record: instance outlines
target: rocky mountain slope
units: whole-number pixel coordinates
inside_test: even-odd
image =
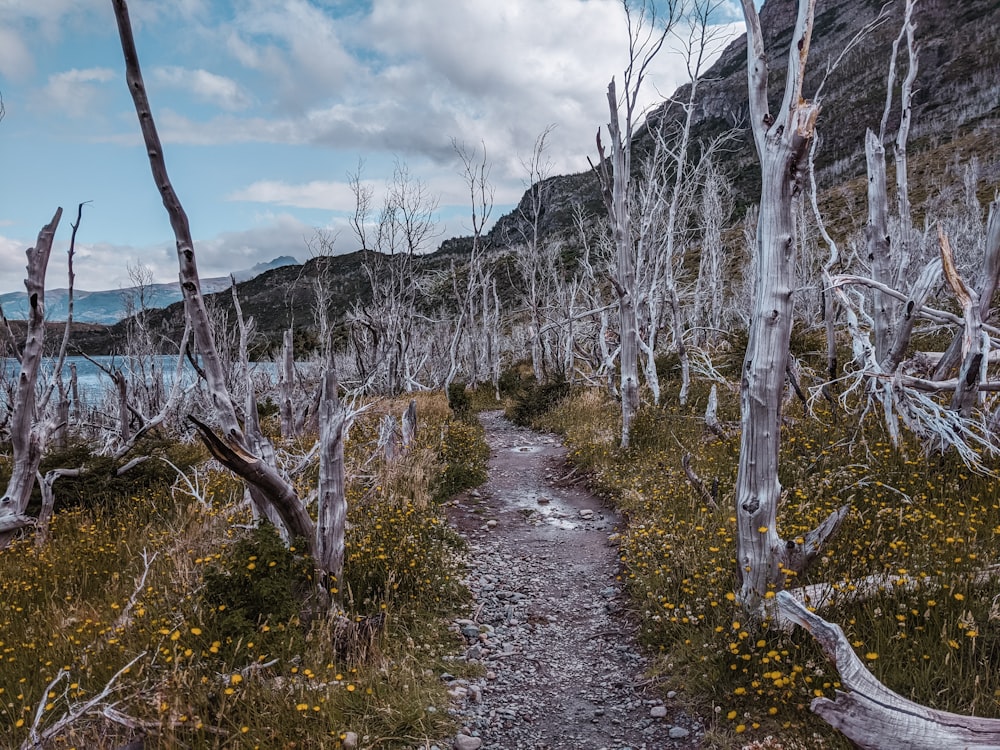
[[[135,287],[110,290],[92,291],[74,289],[74,320],[78,323],[112,325],[123,319],[133,307],[139,306],[140,294],[147,308],[163,308],[182,300],[179,282],[160,284],[151,284],[142,289]],[[46,290],[46,314],[50,321],[65,321],[68,313],[68,289]],[[8,319],[24,319],[28,312],[26,292],[20,291],[0,295],[0,305]],[[292,265],[298,265],[298,260],[289,256],[282,256],[265,263],[259,263],[250,268],[232,274],[238,282],[247,281],[270,270]],[[201,278],[202,289],[207,294],[229,289],[230,277]]]

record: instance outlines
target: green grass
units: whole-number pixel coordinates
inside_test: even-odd
[[[1000,580],[980,574],[993,563],[1000,530],[1000,489],[997,478],[973,474],[951,455],[924,456],[913,442],[896,452],[887,444],[879,418],[820,413],[808,418],[797,403],[786,408],[780,479],[784,489],[778,532],[790,539],[812,528],[841,503],[851,503],[851,515],[820,561],[792,586],[821,582],[840,583],[835,602],[819,613],[842,626],[854,647],[878,678],[904,696],[938,709],[998,718],[1000,711]],[[736,747],[769,734],[813,746],[817,733],[828,747],[848,747],[842,739],[807,710],[814,696],[833,697],[839,678],[807,633],[767,630],[746,621],[735,604],[735,518],[732,506],[738,458],[738,430],[723,440],[707,432],[702,421],[708,387],[698,383],[690,407],[645,408],[636,419],[630,450],[618,450],[619,408],[595,392],[579,393],[539,420],[539,426],[566,434],[572,461],[590,473],[593,486],[616,503],[629,522],[620,539],[622,570],[642,625],[642,639],[657,654],[654,675],[710,721],[714,747]],[[719,509],[706,506],[686,480],[680,462],[685,451],[705,484],[718,484]],[[869,576],[896,576],[898,581],[867,597],[858,597],[855,583]],[[721,389],[720,417],[738,419],[737,394]]]
[[[352,428],[346,456],[350,468],[348,549],[340,595],[346,621],[323,616],[313,597],[311,561],[296,548],[286,549],[271,530],[251,530],[239,484],[224,472],[205,475],[207,506],[172,493],[163,482],[126,496],[108,495],[56,511],[48,544],[38,549],[29,536],[0,553],[0,703],[1,747],[17,747],[26,739],[41,704],[40,732],[102,689],[115,673],[138,656],[134,666],[118,678],[110,698],[133,725],[147,730],[146,747],[252,748],[339,747],[342,732],[356,731],[365,747],[406,747],[454,732],[440,673],[462,668],[446,658],[460,646],[447,629],[449,615],[467,596],[458,579],[457,538],[447,527],[440,502],[445,445],[454,488],[478,476],[474,470],[457,471],[467,461],[478,467],[482,453],[482,434],[463,427],[459,441],[444,396],[418,396],[419,431],[413,449],[395,466],[368,460],[375,447],[379,414],[371,412]],[[46,746],[65,748],[115,747],[125,743],[135,732],[92,712],[75,721]],[[406,403],[386,404],[398,418]],[[66,676],[45,692],[50,682],[64,671]]]

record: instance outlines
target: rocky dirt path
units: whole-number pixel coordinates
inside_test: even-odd
[[[618,562],[612,536],[619,518],[596,497],[567,478],[566,452],[557,437],[515,427],[497,411],[481,415],[491,450],[488,482],[477,490],[454,500],[450,518],[469,543],[469,584],[474,596],[474,609],[453,625],[466,638],[467,650],[461,659],[481,661],[486,675],[476,680],[455,680],[448,675],[464,727],[454,742],[455,750],[653,750],[697,747],[702,727],[672,704],[668,694],[666,704],[644,691],[644,659],[639,652],[616,577]]]

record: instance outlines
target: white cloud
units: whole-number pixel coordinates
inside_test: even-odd
[[[100,84],[108,83],[117,77],[117,73],[109,68],[96,67],[84,69],[72,69],[50,75],[46,85],[39,95],[42,107],[55,110],[75,118],[89,117],[98,107],[103,94]]]
[[[321,9],[304,0],[286,0],[279,4],[269,0],[252,0],[241,4],[226,36],[226,43],[233,56],[247,67],[259,71],[277,83],[276,95],[281,108],[303,111],[312,103],[343,92],[344,87],[356,79],[359,67],[355,59],[344,47],[341,36],[344,32],[343,20],[336,21]]]
[[[410,0],[373,0],[369,14],[336,19],[304,0],[291,0],[279,8],[266,0],[251,0],[219,34],[234,61],[271,81],[275,107],[273,116],[259,109],[250,117],[223,116],[197,122],[176,112],[163,120],[163,133],[167,141],[206,145],[239,142],[264,142],[321,146],[343,151],[377,150],[406,157],[426,156],[440,164],[451,161],[453,136],[471,143],[483,141],[500,161],[495,167],[498,180],[521,180],[522,162],[540,132],[552,123],[559,127],[548,143],[555,173],[585,170],[597,128],[608,121],[605,87],[614,74],[620,79],[627,55],[627,34],[619,0],[504,0],[441,0],[415,3]],[[665,49],[650,69],[640,107],[650,106],[672,92],[685,78],[682,57]]]
[[[18,33],[10,28],[0,27],[0,76],[11,79],[19,79],[29,74],[34,69],[34,62],[28,47]]]
[[[264,203],[310,209],[320,209],[340,212],[353,210],[355,198],[350,185],[346,182],[324,181],[317,180],[298,184],[292,184],[282,181],[262,180],[227,195],[226,200]]]
[[[233,79],[201,69],[190,69],[177,66],[164,66],[153,69],[153,80],[161,85],[184,90],[204,101],[229,111],[244,110],[252,104],[252,97]]]

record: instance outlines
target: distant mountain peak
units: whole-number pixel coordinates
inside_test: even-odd
[[[268,271],[287,266],[296,265],[301,265],[297,259],[291,256],[283,255],[266,262],[261,262],[248,269],[237,271],[232,274],[238,282],[246,281]]]

